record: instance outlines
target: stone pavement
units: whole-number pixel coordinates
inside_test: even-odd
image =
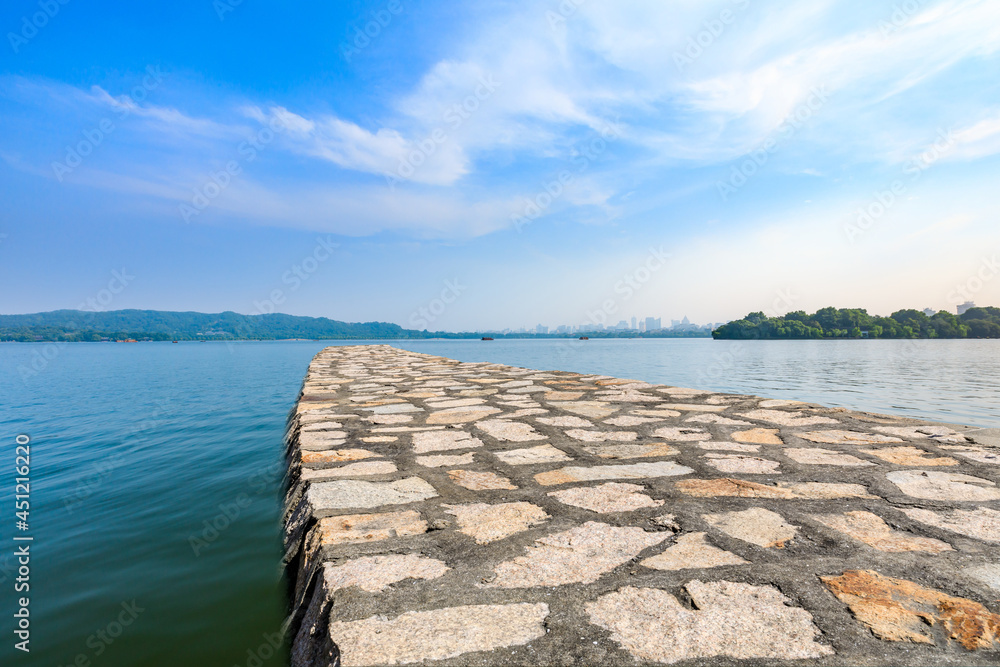
[[[293,666],[412,664],[475,665],[793,664],[798,665],[998,665],[1000,655],[1000,449],[967,428],[787,401],[671,387],[609,377],[469,363],[373,345],[326,348],[314,358],[289,426],[286,561],[292,589]]]

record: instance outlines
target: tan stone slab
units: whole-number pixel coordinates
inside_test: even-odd
[[[427,532],[428,524],[420,518],[420,514],[416,510],[386,513],[345,515],[319,519],[319,528],[322,546],[328,546],[347,543],[362,543],[421,534]]]
[[[412,412],[423,412],[424,409],[406,402],[398,402],[397,399],[393,401],[382,401],[372,402],[377,404],[372,407],[361,407],[362,410],[366,410],[376,414],[398,414]]]
[[[465,407],[450,408],[437,411],[430,414],[426,420],[426,424],[444,424],[465,423],[477,421],[498,413],[502,410],[498,408],[487,406],[463,406]]]
[[[426,405],[430,408],[436,410],[440,409],[470,406],[475,406],[484,404],[485,400],[481,398],[463,398],[461,399],[435,400],[436,401],[427,400]]]
[[[593,423],[587,420],[574,416],[560,416],[558,417],[538,417],[537,421],[546,425],[562,427],[582,427],[589,428],[593,427]]]
[[[875,449],[860,449],[862,453],[870,455],[896,465],[913,466],[953,466],[959,463],[956,459],[948,457],[935,457],[925,450],[911,446],[901,446],[899,447],[886,447]]]
[[[803,406],[808,404],[801,401],[782,399],[766,399],[768,400],[763,400],[758,403],[758,408],[777,408],[784,407]]]
[[[602,575],[629,561],[645,549],[669,538],[671,533],[648,533],[640,528],[622,528],[596,522],[587,522],[580,526],[535,540],[535,546],[528,547],[524,555],[497,565],[495,569],[496,578],[486,587],[520,588],[540,586],[555,586],[576,583],[593,583]]]
[[[394,424],[407,423],[413,421],[413,416],[408,414],[388,414],[384,415],[374,415],[364,418],[365,420],[375,424]]]
[[[672,387],[660,387],[656,389],[659,392],[668,394],[672,396],[682,397],[705,396],[713,394],[714,392],[707,390],[696,389],[692,388]]]
[[[474,538],[478,544],[486,544],[500,540],[542,523],[551,517],[541,508],[529,502],[514,502],[495,504],[480,503],[460,505],[441,505],[448,513],[456,516],[460,532]]]
[[[684,403],[677,404],[664,404],[660,407],[685,412],[721,412],[727,409],[728,406],[722,405],[690,404]]]
[[[969,502],[984,502],[1000,499],[1000,489],[990,480],[963,474],[924,470],[896,471],[889,473],[885,476],[904,493],[913,497],[932,500]]]
[[[912,535],[903,531],[894,530],[880,517],[868,511],[852,511],[841,514],[813,515],[813,518],[820,523],[862,542],[880,551],[893,553],[917,551],[936,553],[954,550],[947,543],[931,538]]]
[[[573,460],[565,452],[547,444],[529,448],[492,452],[496,457],[508,465],[527,465],[543,463],[562,462]]]
[[[662,421],[666,418],[660,417],[647,417],[628,415],[624,415],[602,421],[605,424],[622,427],[636,426],[648,423]]]
[[[705,455],[706,463],[725,473],[758,474],[773,474],[779,469],[779,462],[771,460],[739,454],[729,454],[709,453]]]
[[[569,401],[559,403],[558,407],[564,410],[580,416],[596,419],[601,419],[609,416],[619,411],[618,407],[602,401]]]
[[[635,432],[627,431],[597,431],[578,429],[567,429],[566,435],[577,440],[585,442],[602,442],[611,441],[626,442],[635,441],[639,435]]]
[[[310,451],[301,451],[300,456],[303,463],[307,465],[314,464],[336,463],[361,460],[369,458],[378,457],[379,455],[373,452],[362,449],[330,449],[332,450]]]
[[[437,467],[461,465],[468,465],[474,463],[474,452],[468,452],[460,455],[442,455],[420,456],[415,457],[416,464],[427,467]]]
[[[711,435],[701,428],[693,427],[662,427],[657,429],[653,433],[654,437],[662,438],[667,440],[681,442],[694,442],[711,440]]]
[[[410,611],[390,620],[375,616],[362,620],[330,623],[329,630],[331,639],[340,649],[341,663],[344,667],[405,664],[452,658],[471,652],[490,651],[506,647],[524,645],[545,635],[544,622],[550,611],[545,603],[516,603],[503,605],[469,605],[420,612]]]
[[[769,510],[755,507],[746,510],[704,515],[701,517],[710,525],[732,537],[766,548],[783,548],[796,537],[798,527],[787,523],[780,515]]]
[[[333,445],[343,443],[346,439],[347,435],[346,431],[312,431],[308,432],[301,432],[298,437],[298,444],[302,450],[328,448]]]
[[[581,481],[594,481],[620,479],[640,479],[670,476],[677,476],[692,473],[692,469],[678,464],[672,461],[661,461],[657,462],[645,462],[633,464],[586,467],[572,466],[537,474],[534,477],[535,481],[542,486],[548,486]]]
[[[797,434],[802,438],[813,442],[827,444],[868,444],[891,443],[900,443],[904,441],[896,437],[877,434],[844,430],[823,430]]]
[[[476,422],[475,427],[496,439],[501,441],[526,442],[544,440],[546,436],[535,431],[533,427],[528,424],[499,419],[492,419]]]
[[[851,455],[827,449],[808,447],[810,448],[789,448],[782,451],[784,455],[801,464],[816,465],[826,465],[850,467],[857,467],[872,466],[876,464]]]
[[[655,409],[636,409],[631,411],[632,414],[653,417],[672,418],[681,416],[681,411],[659,408]]]
[[[332,468],[311,469],[307,468],[302,470],[302,481],[317,481],[330,479],[389,474],[397,472],[397,468],[394,463],[387,461],[361,461],[363,462],[351,463],[343,466]]]
[[[648,507],[663,506],[664,500],[655,500],[643,492],[645,488],[639,485],[623,483],[607,483],[593,487],[579,487],[547,493],[562,503],[600,513],[625,512]]]
[[[394,554],[359,558],[350,560],[342,565],[324,563],[324,580],[328,591],[334,591],[355,586],[364,591],[372,593],[380,592],[392,584],[407,579],[433,579],[441,577],[450,570],[444,562],[417,554],[398,555]]]
[[[419,477],[412,477],[392,482],[372,482],[356,480],[342,480],[318,482],[312,483],[306,492],[307,497],[315,510],[324,510],[366,508],[372,508],[384,505],[401,504],[422,501],[439,495],[432,486]]]
[[[361,438],[362,442],[369,443],[389,443],[398,441],[398,436],[368,436]]]
[[[576,391],[547,391],[543,396],[543,400],[556,402],[565,401],[574,401],[580,398],[584,395],[584,392]]]
[[[419,454],[428,452],[483,447],[482,441],[475,437],[471,433],[456,429],[449,429],[440,431],[415,432],[412,437],[414,452]]]
[[[1000,465],[1000,451],[977,447],[954,446],[942,445],[941,448],[952,452],[956,455],[976,462],[995,465]]]
[[[715,442],[709,441],[705,442],[690,443],[703,450],[716,451],[727,451],[749,453],[760,452],[761,445],[742,444],[723,442]]]
[[[671,571],[686,569],[712,568],[723,566],[748,564],[749,562],[734,554],[709,544],[705,532],[695,532],[679,536],[675,539],[675,544],[660,554],[643,560],[639,564],[652,569]]]
[[[733,419],[719,415],[710,413],[704,413],[690,416],[684,420],[685,422],[696,423],[702,423],[715,424],[723,426],[751,426],[753,423],[742,420]]]
[[[772,429],[756,428],[750,430],[734,432],[731,436],[733,440],[739,442],[766,445],[784,445],[783,440],[778,436],[779,429]]]
[[[914,439],[918,438],[931,439],[936,441],[957,444],[967,443],[967,439],[964,435],[946,426],[928,424],[917,426],[885,426],[872,428],[877,432],[900,437]]]
[[[1000,511],[993,510],[985,507],[981,507],[971,510],[958,509],[942,511],[934,511],[925,509],[900,507],[899,510],[914,520],[982,541],[1000,544]]]
[[[495,473],[487,471],[474,471],[458,469],[448,471],[449,477],[457,484],[465,488],[476,491],[485,490],[513,490],[518,488],[510,482],[510,480]]]
[[[745,418],[777,424],[783,426],[803,426],[829,424],[839,424],[837,420],[826,417],[814,415],[808,415],[797,412],[792,412],[780,410],[766,409],[759,409],[737,415]]]
[[[991,613],[985,606],[971,600],[951,596],[935,589],[927,588],[908,580],[886,577],[872,570],[848,570],[838,577],[828,576],[820,578],[836,597],[849,606],[854,616],[882,640],[935,644],[935,633],[930,629],[936,625],[942,628],[944,636],[970,650],[1000,650],[1000,615]]]
[[[689,609],[668,592],[660,589],[626,587],[603,596],[585,606],[592,623],[609,630],[613,640],[617,642],[637,660],[672,664],[686,660],[698,665],[713,657],[765,660],[798,660],[832,655],[835,651],[817,641],[821,635],[809,612],[791,605],[791,601],[773,587],[723,581],[704,583],[696,580],[684,585],[696,608]]]
[[[681,453],[674,447],[664,443],[652,443],[648,444],[619,444],[583,447],[582,449],[588,453],[601,458],[618,459],[642,458],[671,456]]]

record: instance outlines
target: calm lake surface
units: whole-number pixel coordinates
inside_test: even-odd
[[[256,343],[0,345],[0,410],[5,470],[0,505],[9,509],[0,523],[1,665],[277,666],[286,664],[283,654],[270,648],[283,619],[286,599],[279,569],[282,442],[285,420],[297,396],[309,359],[329,342]],[[535,368],[591,372],[671,384],[783,398],[988,427],[1000,427],[1000,341],[714,341],[702,339],[596,340],[395,341],[397,347],[470,361],[494,361]],[[12,535],[32,535],[30,580],[31,654],[13,650],[14,581],[17,574]],[[31,437],[31,502],[29,531],[15,531],[13,478],[15,438],[19,433]]]

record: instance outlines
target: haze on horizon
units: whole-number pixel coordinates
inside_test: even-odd
[[[313,3],[292,9],[278,3],[202,0],[164,4],[15,0],[0,11],[0,282],[0,314],[75,308],[115,284],[114,298],[101,308],[292,313],[352,321],[390,321],[409,328],[437,298],[448,303],[425,327],[434,330],[480,330],[589,322],[602,310],[610,323],[648,316],[705,323],[735,320],[750,311],[858,307],[884,315],[901,308],[948,309],[966,301],[1000,306],[1000,199],[1000,6],[987,0],[647,1],[617,3],[583,0],[466,3],[396,0]]]

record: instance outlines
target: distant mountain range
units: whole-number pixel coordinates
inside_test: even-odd
[[[0,341],[34,342],[52,341],[153,340],[269,340],[292,339],[407,339],[448,338],[478,338],[485,334],[474,332],[434,332],[405,329],[395,324],[380,322],[348,323],[329,319],[281,314],[245,315],[229,311],[214,314],[148,310],[125,310],[97,312],[74,310],[58,310],[32,314],[0,315]],[[588,337],[673,337],[679,335],[666,332],[587,332]],[[577,334],[507,334],[489,333],[490,338],[575,338]]]

